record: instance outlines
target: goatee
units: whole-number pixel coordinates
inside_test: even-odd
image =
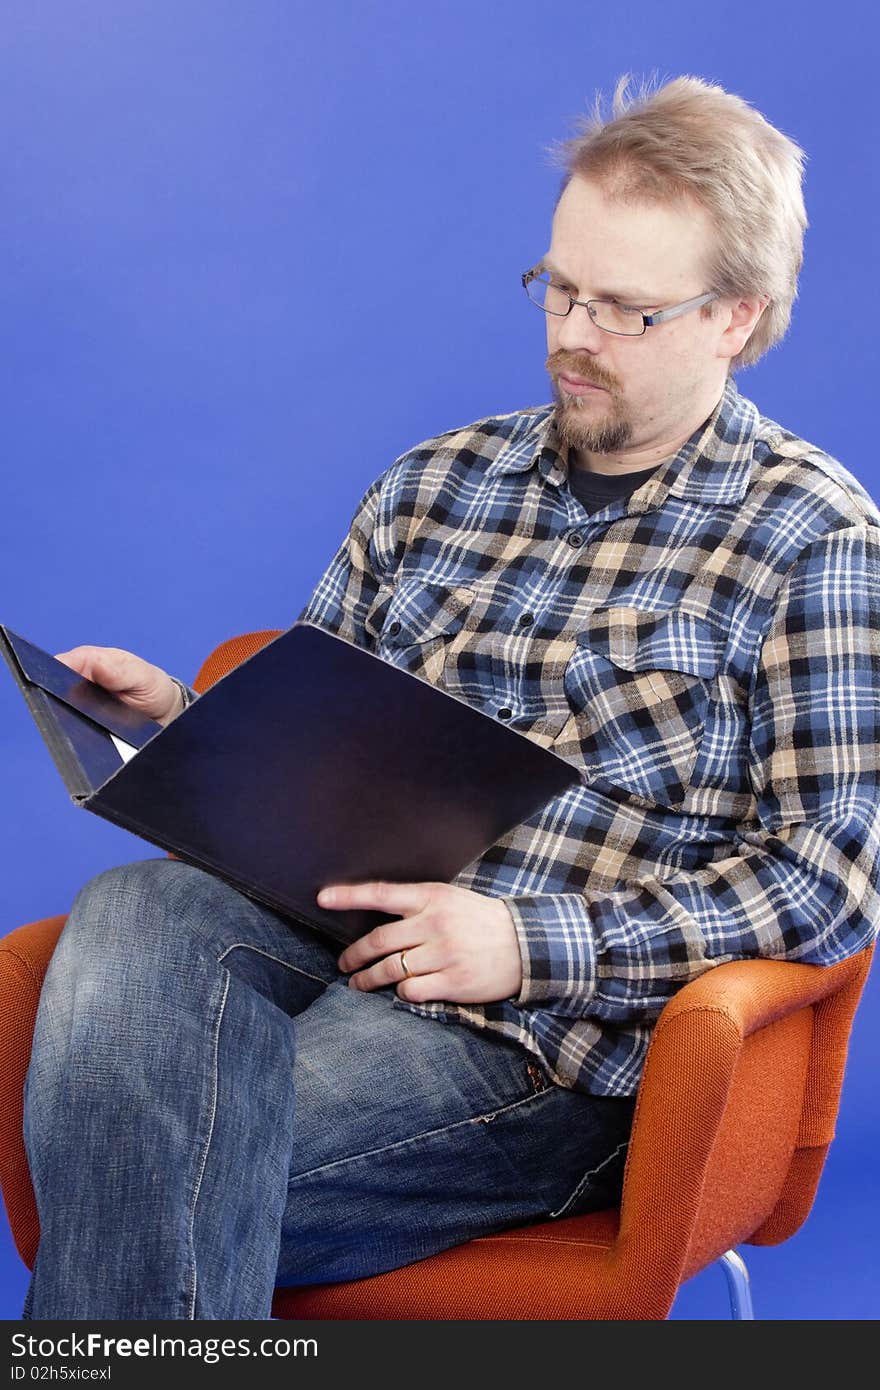
[[[614,384],[595,362],[579,360],[561,349],[547,355],[545,367],[549,374],[555,403],[554,420],[558,437],[576,452],[607,454],[620,452],[632,437],[632,426],[623,411],[614,390]],[[567,373],[601,388],[604,394],[580,396],[567,392],[559,383],[559,376]]]
[[[597,420],[589,418],[588,412],[597,397],[575,397],[565,393],[553,382],[553,391],[556,403],[554,417],[557,434],[571,449],[598,454],[615,453],[621,451],[632,437],[632,427],[629,421],[614,413],[613,404],[611,414]],[[606,405],[613,400],[610,395],[601,404]],[[582,400],[588,402],[585,409],[581,404]]]

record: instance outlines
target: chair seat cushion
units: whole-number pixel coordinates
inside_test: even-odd
[[[619,1212],[615,1209],[542,1223],[480,1238],[387,1273],[348,1282],[276,1290],[272,1314],[283,1319],[417,1320],[430,1319],[524,1319],[551,1320],[627,1316],[627,1291],[602,1276],[603,1266],[610,1266],[609,1253],[618,1233]],[[616,1314],[609,1310],[613,1303],[622,1310]]]

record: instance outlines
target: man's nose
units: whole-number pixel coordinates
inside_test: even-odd
[[[604,335],[602,331],[595,323],[585,304],[575,303],[566,317],[558,319],[557,346],[568,351],[584,350],[590,352],[597,352],[602,348]]]

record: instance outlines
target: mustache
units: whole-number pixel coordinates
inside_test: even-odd
[[[545,368],[552,376],[569,375],[586,381],[592,384],[610,391],[614,389],[614,384],[605,374],[597,372],[593,364],[580,362],[569,354],[562,351],[557,351],[547,356],[545,363]]]

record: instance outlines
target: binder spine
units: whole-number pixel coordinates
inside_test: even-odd
[[[30,711],[72,799],[82,805],[94,791],[94,787],[77,755],[71,742],[59,727],[51,711],[50,698],[40,688],[29,687],[19,678]]]
[[[94,793],[94,787],[75,752],[72,742],[63,734],[49,711],[48,698],[42,691],[34,691],[32,697],[31,710],[36,723],[48,746],[51,754],[73,800],[81,804]]]

